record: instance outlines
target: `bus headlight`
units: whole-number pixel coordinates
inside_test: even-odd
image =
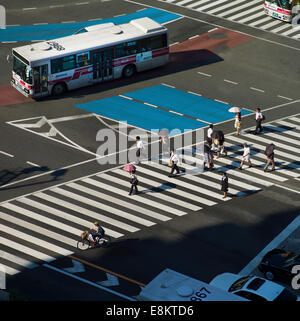
[[[25,88],[24,89],[25,93],[29,94],[29,90]]]
[[[15,84],[15,81],[12,77],[11,82],[11,83]]]

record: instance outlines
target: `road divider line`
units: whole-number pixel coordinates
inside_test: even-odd
[[[208,77],[212,77],[212,75],[206,73],[200,72],[197,73]]]
[[[255,91],[262,92],[264,93],[265,91],[264,90],[253,87],[250,87],[250,89]]]
[[[224,82],[230,83],[236,85],[238,85],[238,83],[230,80],[224,79]]]
[[[194,35],[196,36],[193,36],[187,39],[189,39],[189,40],[199,37],[199,35]]]
[[[41,166],[29,161],[26,162],[26,163],[32,166],[38,167],[41,168]]]
[[[25,8],[21,9],[24,11],[30,10],[34,10],[38,9],[35,7],[31,7],[33,8]]]
[[[14,155],[12,155],[3,151],[0,151],[0,153],[5,155],[9,157],[14,157]]]
[[[279,95],[277,95],[277,97],[291,101],[293,100],[293,99],[283,96]]]

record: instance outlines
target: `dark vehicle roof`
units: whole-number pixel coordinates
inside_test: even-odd
[[[293,252],[279,249],[274,249],[266,254],[263,259],[262,261],[263,263],[267,263],[267,261],[272,265],[283,268],[294,264],[300,263],[300,255]]]

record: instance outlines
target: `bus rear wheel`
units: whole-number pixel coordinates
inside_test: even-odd
[[[132,65],[127,65],[123,70],[123,77],[127,78],[131,77],[136,73],[136,69],[135,65],[131,64]]]
[[[67,88],[65,83],[58,83],[56,84],[55,84],[52,90],[52,94],[53,96],[57,96],[63,94],[65,91],[66,93]]]

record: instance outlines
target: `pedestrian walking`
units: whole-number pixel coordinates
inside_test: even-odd
[[[223,172],[221,180],[221,190],[223,193],[223,199],[227,197],[228,187],[228,177],[226,172]]]
[[[274,153],[275,145],[272,143],[266,147],[265,153],[267,160],[266,166],[264,168],[264,172],[267,172],[267,170],[270,164],[272,165],[272,167],[271,171],[274,171],[275,169]]]
[[[136,160],[136,164],[139,164],[140,160],[139,162],[141,155],[141,153],[145,150],[145,146],[142,140],[141,140],[140,136],[136,136],[136,143],[137,147],[136,154],[137,159]]]
[[[204,169],[206,165],[207,167],[208,171],[214,167],[213,160],[213,153],[208,144],[209,143],[205,143],[204,146],[204,159],[203,161],[204,165]]]
[[[213,128],[213,124],[210,124],[208,129],[207,132],[207,142],[210,148],[212,148],[212,142],[213,138],[212,140]]]
[[[243,144],[244,150],[242,158],[239,169],[242,170],[243,165],[245,161],[248,163],[250,169],[252,166],[252,164],[250,158],[250,147],[246,144],[248,143],[245,143]]]
[[[179,157],[177,153],[176,154],[174,150],[171,150],[169,162],[169,164],[171,167],[171,171],[169,175],[167,176],[172,177],[176,176],[177,175],[173,174],[176,169],[176,173],[179,174],[180,172],[179,168],[177,164],[179,163]]]
[[[138,194],[138,187],[137,189],[138,182],[137,175],[136,177],[135,171],[131,171],[133,172],[130,172],[130,180],[131,186],[130,191],[128,195],[131,196],[133,192],[133,189],[135,189],[135,194]]]
[[[227,156],[227,152],[225,150],[225,139],[223,131],[218,131],[212,136],[215,136],[214,140],[213,138],[213,142],[217,147],[217,159],[219,158],[221,154]]]
[[[238,136],[240,132],[241,128],[241,123],[242,125],[241,118],[241,112],[237,112],[235,116],[235,119],[234,126],[236,130],[236,133],[234,133]]]
[[[258,134],[258,129],[260,134],[263,130],[263,128],[261,124],[264,119],[264,117],[259,107],[258,109],[257,107],[255,117],[256,123],[256,127],[254,133],[254,134]]]

